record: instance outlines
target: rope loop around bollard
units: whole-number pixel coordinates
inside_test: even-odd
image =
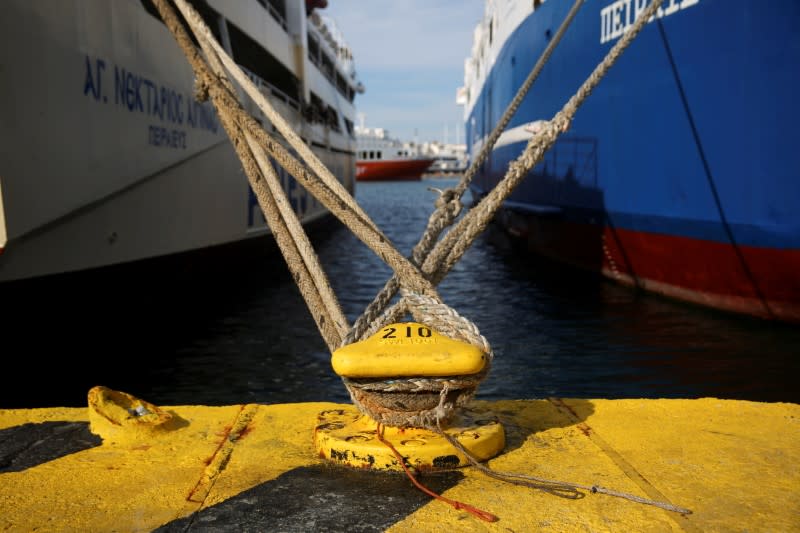
[[[567,128],[579,107],[664,1],[653,0],[564,106],[534,134],[520,157],[511,163],[502,181],[440,239],[441,232],[456,221],[462,209],[459,199],[552,52],[584,0],[576,0],[563,23],[457,187],[441,192],[427,228],[409,259],[401,255],[345,189],[223,49],[201,17],[186,0],[173,0],[202,50],[202,56],[167,0],[152,0],[189,61],[197,77],[196,98],[211,100],[244,168],[253,191],[322,336],[331,351],[347,342],[358,340],[388,321],[396,321],[410,312],[415,318],[428,320],[456,337],[484,348],[490,363],[475,375],[440,378],[425,377],[373,380],[342,378],[356,405],[383,425],[424,427],[442,432],[441,426],[457,408],[470,401],[491,367],[492,350],[473,324],[444,304],[434,289],[480,234],[508,196]],[[268,158],[276,161],[395,271],[394,275],[351,328],[295,213],[282,207],[289,203]],[[492,477],[557,494],[574,494],[580,489],[617,496],[688,515],[690,510],[599,487],[549,481],[526,475],[495,472],[465,453],[475,466]],[[299,157],[295,155],[244,111],[231,79],[244,89]],[[389,306],[396,291],[401,291],[400,303]],[[465,452],[457,440],[448,438],[455,448]]]

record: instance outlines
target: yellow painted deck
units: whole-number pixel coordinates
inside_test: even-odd
[[[488,462],[490,468],[609,488],[690,508],[692,515],[682,515],[606,495],[591,494],[574,501],[488,478],[473,468],[463,468],[443,494],[499,515],[498,523],[486,523],[437,501],[426,501],[396,516],[384,529],[395,532],[442,531],[633,531],[784,532],[800,530],[800,406],[711,399],[687,400],[612,400],[554,399],[487,402],[474,402],[475,409],[493,412],[506,427],[506,450]],[[225,515],[227,523],[214,522],[230,530],[294,531],[269,519],[253,524],[254,516],[286,518],[288,507],[301,505],[307,530],[336,530],[315,513],[341,513],[339,524],[347,527],[349,516],[365,519],[395,496],[375,492],[370,483],[393,473],[353,473],[342,467],[327,466],[314,452],[313,433],[320,411],[351,407],[324,402],[280,405],[178,406],[161,408],[173,415],[172,429],[157,435],[138,434],[132,439],[111,437],[88,448],[12,471],[0,461],[0,531],[88,531],[215,530],[210,521],[221,518],[203,514],[237,499],[254,511]],[[87,408],[54,408],[0,411],[0,437],[44,423],[89,421]],[[302,500],[319,483],[315,479],[350,485],[352,496],[318,511],[314,500]],[[286,504],[259,511],[258,487],[267,487]],[[304,482],[285,488],[292,473],[314,473]],[[418,491],[409,483],[398,483],[396,493]],[[247,528],[238,528],[237,520],[249,520]]]

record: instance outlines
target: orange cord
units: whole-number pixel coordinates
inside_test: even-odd
[[[432,497],[449,504],[458,510],[464,510],[485,521],[490,522],[495,522],[499,520],[497,516],[464,503],[444,497],[444,496],[437,494],[420,483],[406,466],[405,461],[401,455],[391,443],[383,438],[383,434],[385,427],[382,423],[378,423],[377,428],[377,436],[378,440],[390,448],[394,454],[407,475],[415,486],[420,490]]]

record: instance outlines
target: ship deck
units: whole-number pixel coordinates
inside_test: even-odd
[[[422,475],[423,482],[441,493],[497,515],[500,521],[488,524],[421,493],[402,474],[374,472],[330,465],[316,455],[312,443],[318,412],[353,407],[329,403],[161,407],[176,418],[171,430],[159,435],[101,439],[90,432],[88,408],[0,409],[0,528],[4,531],[229,531],[445,531],[791,531],[800,529],[800,405],[712,399],[680,400],[554,399],[474,402],[476,409],[493,412],[506,428],[505,451],[487,463],[493,469],[610,488],[692,509],[685,515],[592,492],[573,500],[491,479],[472,467]]]

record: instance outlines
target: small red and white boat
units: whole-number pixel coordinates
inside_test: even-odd
[[[398,139],[390,137],[388,131],[382,128],[366,128],[362,126],[356,126],[357,145],[356,176],[357,181],[410,180],[420,180],[422,175],[434,162],[434,158],[424,157],[418,154],[416,143],[403,143]]]

